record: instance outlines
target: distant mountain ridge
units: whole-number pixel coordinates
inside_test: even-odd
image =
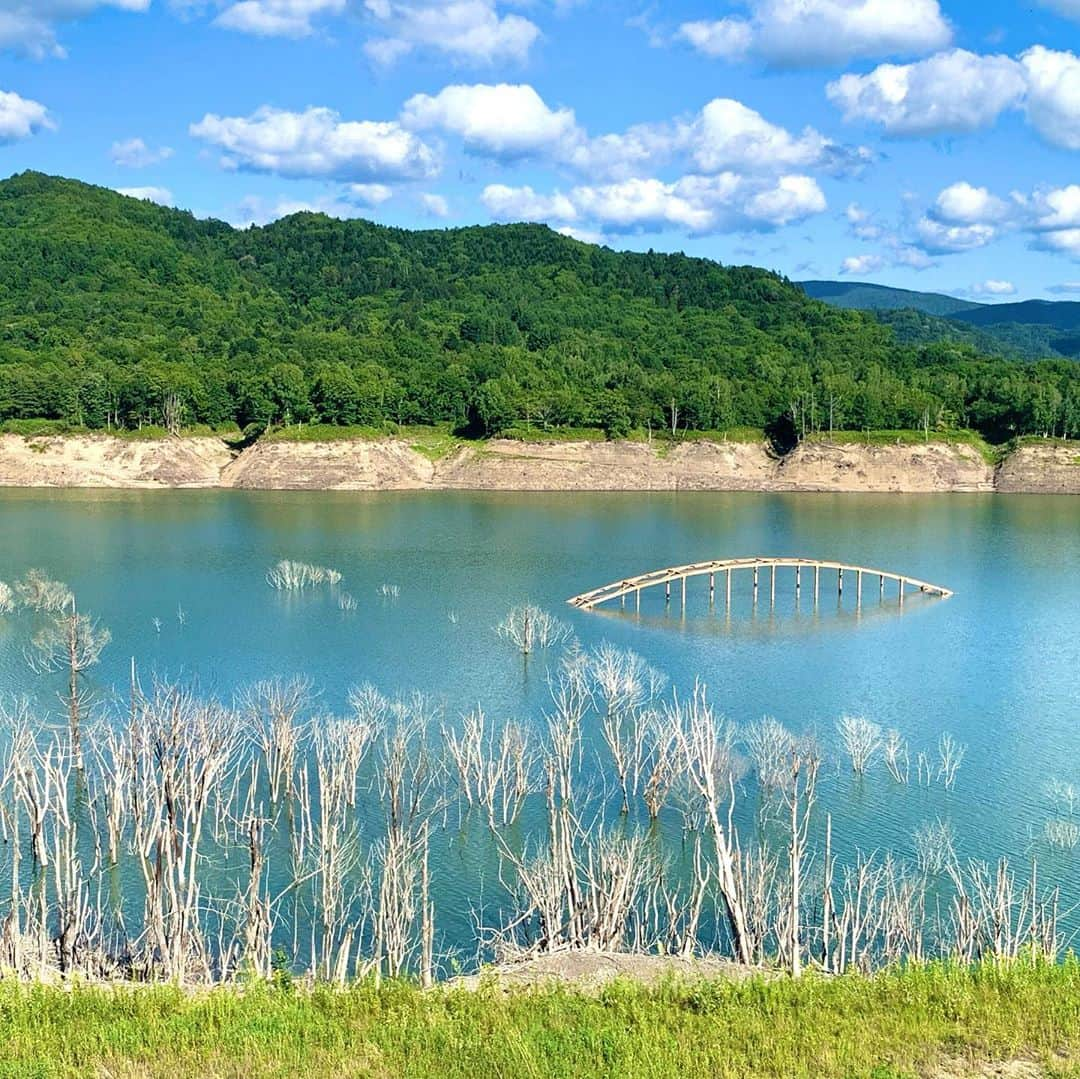
[[[798,283],[808,296],[837,307],[874,312],[881,322],[891,326],[901,342],[921,344],[936,340],[966,341],[981,350],[1030,359],[1053,357],[1080,358],[1080,302],[1036,300],[989,304],[961,299],[943,294],[902,289],[870,283],[814,280]]]

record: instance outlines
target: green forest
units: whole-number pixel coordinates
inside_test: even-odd
[[[866,313],[826,306],[777,274],[673,254],[621,253],[566,238],[541,225],[490,226],[416,232],[304,213],[246,231],[70,180],[25,172],[0,184],[0,423],[45,419],[89,429],[237,427],[253,435],[267,426],[315,422],[340,426],[447,425],[465,436],[488,437],[510,428],[597,428],[616,438],[638,430],[672,433],[758,428],[783,444],[820,430],[970,429],[997,443],[1025,434],[1075,437],[1080,430],[1080,363],[1061,358],[1028,362],[980,353],[970,340],[898,341],[893,329]]]

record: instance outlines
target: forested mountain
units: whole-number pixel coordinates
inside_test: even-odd
[[[864,310],[892,310],[909,309],[940,317],[950,317],[965,310],[989,306],[943,294],[908,290],[859,281],[835,281],[811,280],[799,282],[799,286],[811,297],[839,307]]]
[[[616,436],[634,428],[719,430],[752,425],[791,435],[830,425],[854,429],[968,425],[997,440],[1022,432],[1073,432],[1080,429],[1080,365],[1062,361],[1026,365],[981,355],[965,341],[904,345],[870,315],[814,302],[799,287],[766,271],[674,255],[622,253],[573,241],[536,224],[415,232],[303,213],[262,228],[239,230],[72,181],[25,173],[0,183],[0,420],[47,417],[96,428],[163,422],[166,402],[173,422],[250,425],[315,420],[334,424],[447,423],[474,434],[491,434],[512,425],[599,426]]]
[[[1013,303],[982,304],[936,293],[919,292],[860,282],[805,281],[799,284],[808,295],[835,306],[874,312],[879,322],[893,328],[900,343],[919,344],[944,340],[969,343],[980,352],[1023,359],[1058,357],[1080,358],[1080,302],[1031,300]]]

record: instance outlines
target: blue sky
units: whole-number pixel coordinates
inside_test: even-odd
[[[795,278],[846,277],[993,300],[1080,295],[1080,0],[743,0],[733,3],[617,0],[0,0],[0,173],[38,169],[124,190],[243,225],[305,208],[421,228],[528,219],[619,248],[676,250],[775,269]]]

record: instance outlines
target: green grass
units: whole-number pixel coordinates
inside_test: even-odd
[[[133,429],[93,429],[59,420],[32,419],[28,420],[7,420],[0,424],[0,434],[13,434],[28,438],[67,436],[111,437],[129,441],[155,441],[171,437],[167,429],[152,424]],[[239,432],[235,425],[217,428],[202,424],[182,428],[181,437],[217,437],[226,438],[238,436]]]
[[[346,990],[255,987],[186,994],[174,988],[50,988],[0,982],[0,1076],[293,1076],[396,1076],[480,1079],[503,1077],[786,1077],[925,1076],[942,1067],[1029,1058],[1042,1064],[1050,1075],[1080,1075],[1080,964],[1071,959],[1062,965],[961,968],[939,965],[895,971],[868,978],[858,976],[664,986],[649,989],[618,982],[594,996],[563,989],[503,992],[491,983],[476,991],[441,989],[425,993],[408,985],[360,985]]]

